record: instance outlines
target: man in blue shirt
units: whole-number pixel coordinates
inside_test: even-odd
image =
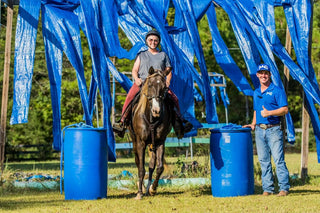
[[[242,127],[249,127],[253,130],[255,130],[255,136],[258,158],[261,166],[262,174],[261,176],[262,180],[263,195],[269,195],[273,194],[274,190],[273,175],[272,171],[271,154],[273,158],[276,166],[276,172],[280,191],[278,196],[284,196],[288,195],[290,186],[289,183],[289,173],[284,159],[283,144],[283,134],[280,125],[280,117],[288,113],[288,105],[285,92],[271,82],[271,75],[269,66],[265,64],[261,64],[258,68],[257,74],[256,74],[260,82],[260,87],[255,90],[253,98],[254,106],[254,111],[252,123]]]

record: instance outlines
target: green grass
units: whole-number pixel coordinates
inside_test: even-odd
[[[316,153],[309,153],[308,172],[309,176],[304,184],[299,178],[290,180],[292,186],[289,196],[285,197],[278,197],[274,195],[267,197],[260,196],[261,190],[261,181],[258,173],[259,169],[256,156],[254,156],[255,176],[255,194],[249,196],[229,197],[221,198],[213,197],[211,193],[211,186],[207,185],[199,187],[171,187],[165,186],[159,187],[157,195],[153,197],[145,197],[140,201],[135,200],[136,188],[131,188],[124,190],[108,189],[108,198],[106,199],[87,201],[66,201],[60,193],[58,189],[54,190],[19,189],[14,187],[10,183],[13,173],[20,172],[35,174],[40,174],[60,175],[59,162],[55,161],[47,162],[39,162],[7,163],[3,178],[7,180],[0,188],[0,212],[233,212],[320,212],[320,166],[317,162],[317,158]],[[133,158],[123,158],[117,160],[117,163],[109,163],[109,174],[119,174],[122,170],[127,170],[136,175],[137,173]],[[183,176],[188,177],[210,177],[210,172],[206,171],[207,166],[209,166],[208,157],[193,157],[199,163],[200,168],[197,173],[188,171],[183,171]],[[182,158],[166,158],[170,168],[163,175],[181,175],[181,163],[189,164],[192,161]],[[290,174],[299,174],[300,168],[300,154],[286,154],[286,161]]]

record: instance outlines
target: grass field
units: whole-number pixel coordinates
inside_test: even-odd
[[[12,183],[14,179],[13,174],[21,173],[28,174],[49,174],[53,176],[60,175],[59,161],[38,162],[7,163],[5,172],[2,175],[3,181],[0,188],[0,212],[320,212],[320,166],[317,162],[317,157],[316,153],[309,153],[308,172],[309,176],[304,184],[299,178],[300,164],[300,154],[286,154],[286,160],[289,171],[291,175],[291,188],[289,196],[285,197],[278,197],[274,195],[266,197],[261,196],[261,181],[259,175],[259,167],[257,163],[257,157],[254,155],[255,183],[255,194],[248,196],[218,198],[212,196],[210,184],[196,187],[192,186],[179,187],[159,186],[157,195],[153,197],[144,197],[140,202],[134,199],[137,189],[133,187],[120,190],[118,189],[108,188],[108,195],[107,199],[94,200],[90,201],[66,201],[60,193],[58,188],[51,190],[23,189],[15,188]],[[198,162],[199,166],[197,172],[188,170],[180,170],[183,164],[187,165],[191,164],[191,160],[187,159],[182,158],[167,158],[169,168],[165,171],[164,176],[177,177],[205,177],[210,178],[209,163],[208,157],[194,157],[194,160]],[[122,158],[117,160],[117,163],[109,163],[108,170],[109,174],[118,174],[125,170],[130,171],[135,177],[137,173],[133,158]]]

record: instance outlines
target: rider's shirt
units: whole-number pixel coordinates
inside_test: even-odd
[[[171,67],[171,64],[168,55],[164,52],[161,51],[155,54],[153,54],[148,51],[144,51],[140,53],[139,53],[138,57],[140,57],[140,65],[138,73],[138,77],[142,79],[144,81],[148,76],[149,69],[151,66],[155,69],[165,70],[165,68],[170,67]]]

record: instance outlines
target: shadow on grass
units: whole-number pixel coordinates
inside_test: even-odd
[[[108,194],[107,199],[134,199],[136,197],[137,193],[138,192],[125,192],[122,194],[113,195],[109,195]],[[157,192],[156,195],[152,196],[149,196],[143,195],[143,197],[149,197],[166,196],[170,196],[174,197],[175,195],[179,195],[185,193],[182,191],[160,191],[162,192]]]
[[[46,206],[46,209],[53,207],[61,206],[62,210],[67,203],[73,202],[77,202],[81,203],[89,200],[65,200],[63,193],[61,196],[59,192],[53,192],[32,190],[28,190],[28,192],[21,193],[17,192],[6,194],[6,196],[0,197],[0,205],[2,211],[23,211],[24,209],[28,209],[37,208],[41,206]],[[126,200],[130,199],[134,200],[136,196],[136,192],[132,191],[126,192],[124,191],[123,193],[108,195],[106,199],[95,199],[91,201],[104,200]],[[173,197],[185,193],[182,191],[161,191],[156,194],[153,198],[160,197]],[[144,196],[144,199],[152,197],[150,196]],[[48,195],[49,192],[52,196]],[[12,197],[15,197],[13,201]]]
[[[135,162],[129,163],[119,163],[115,162],[117,163],[108,163],[108,167],[109,169],[114,168],[128,168],[132,167],[136,168],[136,166]],[[146,162],[145,165],[146,167],[148,164],[148,162]]]
[[[302,186],[306,185],[311,184],[312,180],[313,182],[314,180],[319,182],[320,184],[320,176],[318,175],[310,175],[304,180],[303,180],[300,178],[298,178],[294,179],[290,178],[290,185],[293,186]]]
[[[320,194],[320,190],[304,189],[302,190],[291,190],[290,193],[291,194],[308,195],[315,194]]]
[[[26,208],[31,208],[39,206],[48,206],[46,207],[62,205],[61,204],[63,196],[64,195],[61,195],[61,200],[53,198],[56,197],[56,196],[48,197],[47,198],[48,194],[56,194],[58,199],[59,197],[58,194],[60,194],[58,191],[56,192],[45,190],[22,189],[14,189],[14,191],[10,191],[2,194],[0,198],[0,202],[1,210],[11,210],[13,211],[18,210],[22,210]],[[45,199],[42,197],[46,197]]]
[[[11,163],[7,165],[7,167],[9,170],[18,171],[33,171],[38,169],[39,170],[60,170],[60,163],[58,162],[43,162],[25,163],[18,162],[14,163]]]

